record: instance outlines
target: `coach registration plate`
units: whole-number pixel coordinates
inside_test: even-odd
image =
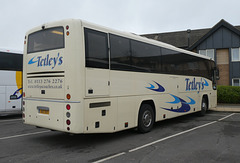
[[[49,113],[49,109],[50,111],[49,107],[41,106],[37,106],[38,113],[43,114],[47,114],[48,116]]]
[[[49,110],[41,110],[40,108],[39,113],[44,114],[49,114]]]

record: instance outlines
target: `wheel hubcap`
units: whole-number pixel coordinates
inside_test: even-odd
[[[202,108],[205,112],[206,108],[206,103],[204,101],[202,104]]]
[[[151,124],[152,120],[152,116],[150,111],[145,111],[142,118],[143,123],[145,127],[149,127]]]

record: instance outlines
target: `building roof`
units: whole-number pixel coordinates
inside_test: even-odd
[[[240,26],[234,26],[229,23],[223,19],[217,23],[214,27],[210,28],[193,30],[180,31],[176,32],[161,33],[147,34],[141,35],[143,36],[152,39],[167,43],[175,46],[180,48],[192,50],[199,44],[208,37],[214,32],[218,29],[223,26],[227,28],[237,34],[240,35]]]

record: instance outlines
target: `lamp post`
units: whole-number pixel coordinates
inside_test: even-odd
[[[190,46],[190,37],[191,29],[187,29],[187,32],[188,36],[187,34],[188,42],[188,50]]]

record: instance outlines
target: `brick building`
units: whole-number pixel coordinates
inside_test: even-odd
[[[240,86],[240,26],[234,26],[222,19],[221,21],[211,28],[206,29],[192,30],[166,33],[146,34],[142,36],[144,36],[153,39],[171,44],[177,47],[185,49],[196,52],[202,55],[206,55],[214,59],[219,69],[220,74],[220,80],[218,81],[218,85],[227,85]]]

